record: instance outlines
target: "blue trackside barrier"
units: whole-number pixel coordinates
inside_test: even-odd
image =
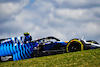
[[[13,55],[13,59],[14,61],[18,60],[31,58],[30,54],[33,53],[33,49],[32,51],[33,46],[31,44],[33,43],[27,43],[29,44],[24,44],[23,47],[24,50],[18,52],[14,54]],[[29,45],[29,48],[25,46]]]
[[[34,45],[32,44],[35,44],[31,42],[24,44],[24,37],[13,37],[15,38],[10,38],[6,40],[5,39],[2,43],[1,41],[0,48],[0,56],[5,56],[12,55],[13,57],[13,58],[14,61],[18,60],[31,58],[30,54],[34,53],[33,52],[33,49]]]

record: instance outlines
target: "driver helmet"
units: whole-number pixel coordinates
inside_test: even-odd
[[[25,32],[24,34],[25,36],[30,34],[28,33],[30,32]]]

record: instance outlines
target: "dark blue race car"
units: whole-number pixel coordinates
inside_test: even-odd
[[[2,39],[0,39],[0,61],[6,61],[11,60],[15,61],[25,59],[32,58],[38,56],[42,56],[56,53],[60,52],[64,53],[69,52],[73,52],[80,51],[84,50],[91,49],[99,48],[100,46],[96,41],[92,40],[88,40],[88,41],[81,39],[76,38],[69,41],[70,42],[66,41],[60,41],[60,40],[56,38],[51,36],[52,37],[48,37],[35,40],[30,42],[24,43],[24,37],[17,37]]]

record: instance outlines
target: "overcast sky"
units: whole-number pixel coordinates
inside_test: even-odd
[[[36,39],[45,37],[50,36],[54,36],[60,39],[65,41],[68,40],[75,38],[82,38],[80,37],[85,36],[85,39],[88,40],[95,40],[99,42],[100,43],[100,8],[100,0],[0,0],[0,39],[3,38],[14,37],[19,36],[23,36],[23,33],[26,32],[30,32],[33,38],[33,40]]]

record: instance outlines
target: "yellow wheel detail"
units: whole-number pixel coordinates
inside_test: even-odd
[[[84,46],[81,41],[77,40],[78,39],[74,39],[72,40],[68,43],[66,47],[66,51],[69,52],[69,47],[72,42],[78,42],[79,43],[81,47],[81,51],[85,50],[84,49]]]
[[[45,43],[42,44],[45,45]]]

